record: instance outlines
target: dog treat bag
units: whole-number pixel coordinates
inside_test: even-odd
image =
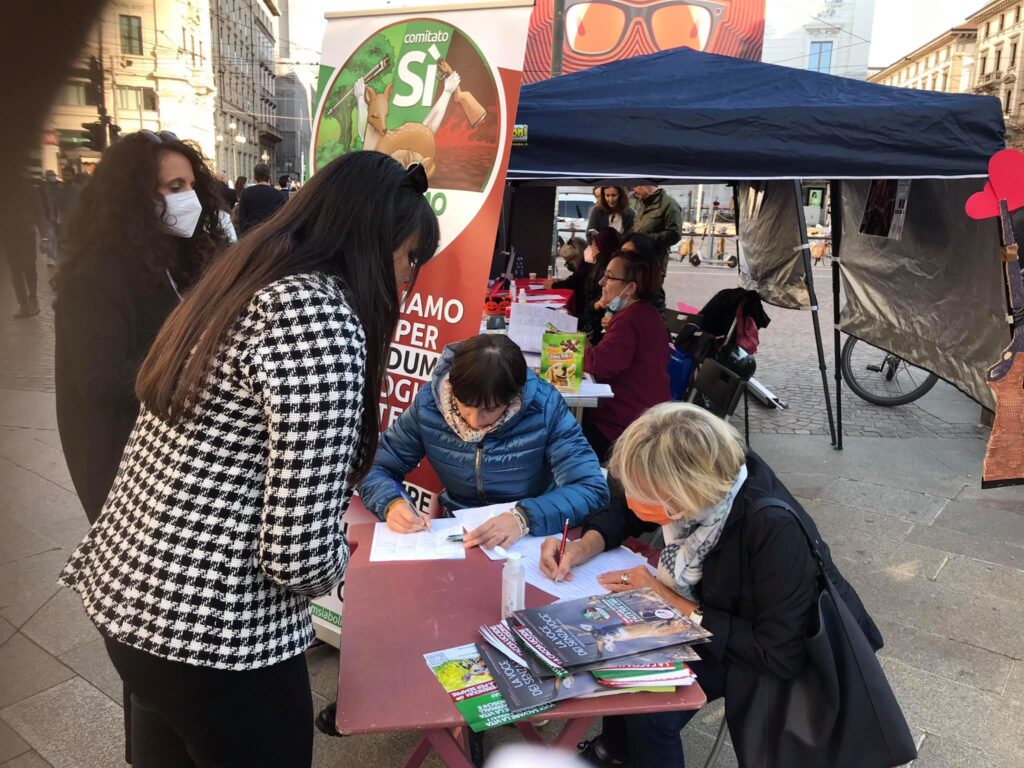
[[[541,377],[563,392],[578,392],[583,379],[584,355],[586,340],[586,333],[567,333],[546,331],[543,335],[540,373]]]

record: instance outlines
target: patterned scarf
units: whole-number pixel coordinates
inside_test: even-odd
[[[504,414],[493,424],[483,429],[476,429],[466,423],[458,409],[457,401],[451,390],[448,374],[445,374],[440,385],[441,393],[441,400],[439,407],[443,417],[448,425],[459,438],[468,443],[478,443],[488,434],[496,430],[510,420],[521,409],[522,403],[521,396],[517,396],[507,408]]]
[[[696,602],[694,586],[702,580],[704,559],[718,542],[734,501],[748,477],[748,471],[744,463],[725,498],[717,504],[706,509],[697,517],[673,522],[662,526],[665,543],[658,565],[658,579],[689,600]]]

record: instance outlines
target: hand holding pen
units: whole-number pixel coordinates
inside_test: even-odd
[[[417,511],[415,503],[409,498],[404,489],[398,481],[394,481],[397,499],[388,509],[386,515],[386,522],[389,529],[399,533],[413,533],[431,529],[431,522],[428,516]]]

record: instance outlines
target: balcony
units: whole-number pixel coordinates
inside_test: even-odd
[[[257,127],[260,140],[264,143],[276,144],[282,141],[283,137],[276,125],[270,122],[260,120]]]

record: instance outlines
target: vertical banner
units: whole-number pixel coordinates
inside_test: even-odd
[[[313,172],[345,153],[366,149],[385,152],[404,164],[423,163],[429,178],[428,200],[439,218],[441,239],[438,255],[419,273],[415,293],[407,298],[389,355],[386,391],[381,393],[381,428],[388,429],[429,381],[445,345],[479,333],[483,302],[504,191],[529,20],[534,0],[478,0],[471,2],[355,10],[327,14],[311,149]],[[405,486],[420,508],[435,514],[440,484],[426,462],[411,473]],[[339,595],[317,600],[312,608],[318,625],[338,624],[341,608]]]
[[[530,83],[615,61],[680,47],[757,61],[761,59],[765,22],[765,0],[538,0],[530,22],[523,81]]]

